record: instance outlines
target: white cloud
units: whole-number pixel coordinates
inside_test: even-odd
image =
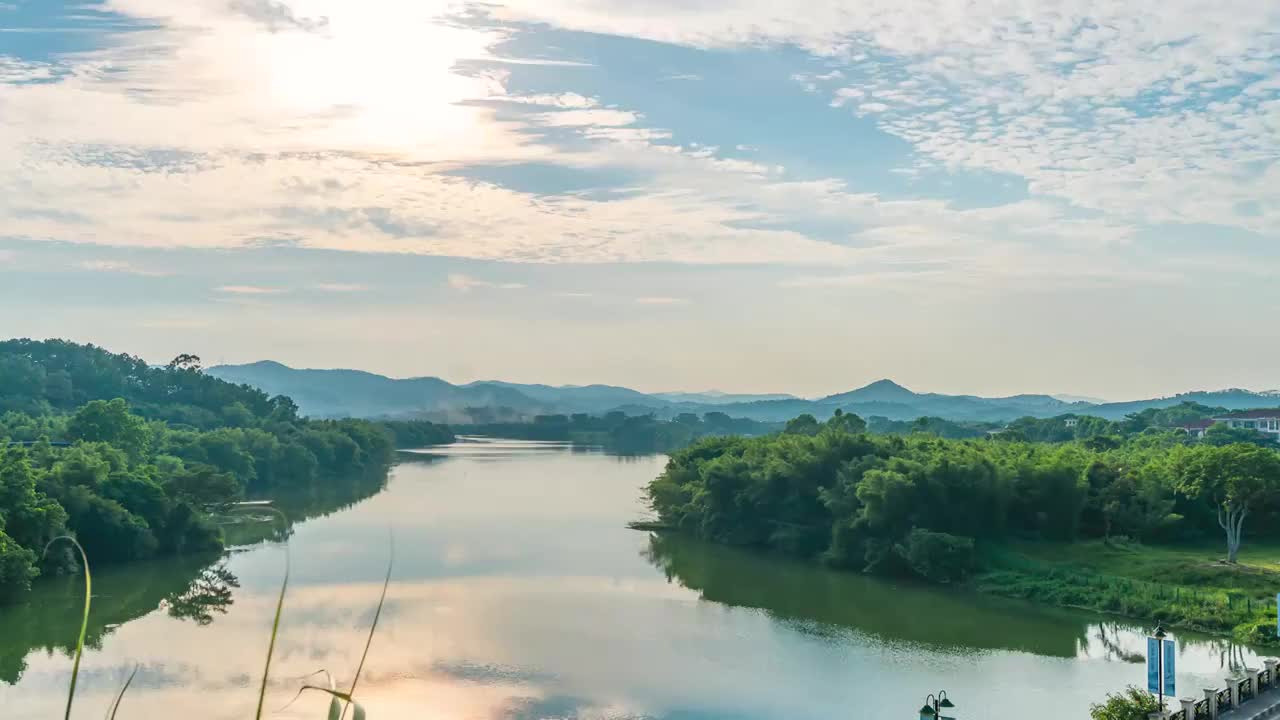
[[[875,103],[863,103],[861,112],[878,114],[882,129],[908,140],[937,167],[977,169],[1025,177],[1037,195],[1057,197],[1126,222],[1220,223],[1270,235],[1280,234],[1280,207],[1273,190],[1280,145],[1280,90],[1272,86],[1280,73],[1280,4],[1249,0],[1137,0],[1121,3],[1104,0],[1036,0],[1020,3],[974,3],[967,0],[817,0],[795,15],[775,3],[733,0],[682,10],[677,22],[671,15],[615,0],[508,0],[508,14],[549,22],[557,26],[704,47],[795,44],[830,60],[857,86],[834,91],[833,106],[874,93]],[[795,76],[806,90],[817,91],[816,75]],[[1256,207],[1257,213],[1240,213],[1241,206]]]
[[[315,285],[315,289],[327,292],[340,293],[356,293],[368,290],[367,286],[361,284],[343,283],[320,283]]]
[[[511,2],[502,17],[540,17],[558,26],[661,39],[703,47],[792,42],[824,57],[825,73],[800,77],[914,144],[919,157],[903,173],[968,167],[1027,178],[1034,198],[997,211],[961,211],[939,200],[890,201],[833,180],[791,181],[781,166],[720,156],[715,148],[678,145],[675,129],[643,126],[645,107],[621,107],[572,91],[509,96],[507,69],[458,71],[467,59],[493,60],[493,47],[512,33],[433,21],[449,7],[442,2],[377,5],[376,13],[325,0],[309,3],[302,17],[330,19],[323,32],[276,32],[229,14],[223,1],[117,0],[118,12],[151,18],[157,27],[42,69],[28,63],[0,75],[0,222],[11,235],[150,247],[251,247],[264,242],[364,252],[401,252],[523,262],[757,263],[850,268],[874,256],[913,261],[930,254],[965,276],[1017,276],[1017,263],[987,260],[991,252],[1013,248],[1026,263],[1131,240],[1136,225],[1155,221],[1227,223],[1269,233],[1277,227],[1280,168],[1273,163],[1280,126],[1268,41],[1258,34],[1259,5],[1222,3],[1123,6],[1083,0],[1070,12],[1033,4],[1028,13],[950,2],[819,2],[800,17],[767,3],[727,0],[715,12],[697,7],[680,16],[599,0]],[[609,199],[589,194],[541,195],[447,174],[477,164],[506,166],[527,162],[630,172],[641,178]],[[1232,79],[1250,68],[1261,76],[1214,111],[1158,104],[1140,112],[1127,105],[1153,91],[1198,98],[1216,78]],[[797,217],[849,228],[832,241],[788,229]],[[546,127],[585,142],[571,153],[541,138]],[[1186,21],[1192,5],[1207,18],[1201,31]],[[58,82],[23,83],[41,72]]]
[[[519,95],[502,95],[496,96],[490,99],[498,101],[568,109],[586,109],[598,107],[600,102],[595,98],[583,96],[577,93],[566,92],[557,94]]]
[[[690,301],[684,298],[659,296],[636,297],[634,303],[645,305],[677,305],[686,304]]]
[[[618,127],[630,125],[637,121],[640,117],[635,113],[621,110],[596,108],[598,109],[575,109],[537,115],[536,121],[540,124],[555,127]]]
[[[520,283],[498,283],[479,279],[468,275],[455,273],[448,276],[447,283],[453,289],[462,292],[466,292],[476,289],[490,289],[511,290],[522,289],[527,286]]]

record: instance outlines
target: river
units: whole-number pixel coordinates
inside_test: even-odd
[[[927,693],[946,689],[961,720],[1000,719],[1083,720],[1090,704],[1124,685],[1144,683],[1143,631],[1131,623],[935,588],[895,583],[624,528],[626,522],[645,515],[640,489],[663,468],[661,456],[623,457],[551,443],[495,441],[466,443],[405,454],[381,492],[297,523],[288,542],[292,570],[266,707],[273,718],[323,718],[327,700],[313,693],[292,700],[308,675],[324,668],[344,686],[357,666],[394,542],[393,581],[357,694],[373,720],[534,720],[538,719],[805,720],[914,718]],[[251,717],[285,559],[284,544],[267,541],[237,548],[223,559],[184,559],[105,569],[95,575],[95,611],[73,717],[100,719],[129,672],[139,669],[117,716],[121,719],[244,720]],[[0,610],[0,707],[4,718],[61,718],[79,609],[77,580],[40,583],[28,604]],[[1252,652],[1217,639],[1179,637],[1178,694],[1201,696],[1200,687],[1219,686],[1232,661],[1259,666]]]

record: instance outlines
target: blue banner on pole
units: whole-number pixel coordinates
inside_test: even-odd
[[[1164,642],[1164,662],[1163,666],[1164,674],[1164,694],[1167,696],[1176,697],[1175,684],[1175,648],[1174,641],[1166,639]]]
[[[1159,680],[1159,653],[1160,655],[1159,639],[1152,637],[1148,637],[1147,650],[1147,675],[1148,677],[1147,688],[1150,693],[1155,694],[1160,693]]]

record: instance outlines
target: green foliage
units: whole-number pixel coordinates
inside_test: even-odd
[[[1121,693],[1109,693],[1104,703],[1091,705],[1090,716],[1091,720],[1147,720],[1150,714],[1162,710],[1156,698],[1138,687],[1130,686]]]
[[[836,409],[831,418],[825,423],[826,427],[838,431],[852,433],[861,433],[866,431],[868,427],[867,422],[857,415],[852,413],[845,413],[840,409]]]
[[[1266,447],[1274,447],[1275,443],[1271,438],[1265,434],[1253,429],[1231,427],[1220,422],[1208,428],[1205,432],[1203,440],[1205,444],[1216,446],[1224,446],[1239,443],[1248,443]]]
[[[810,414],[803,414],[787,422],[783,432],[787,434],[812,436],[817,434],[821,430],[822,426],[816,418]]]
[[[19,594],[29,589],[31,580],[38,574],[35,564],[36,556],[33,551],[20,545],[0,529],[0,601],[11,600]]]
[[[51,553],[39,563],[32,556],[53,538],[67,533],[80,540],[94,562],[128,561],[169,553],[193,553],[222,548],[222,535],[207,513],[245,497],[303,493],[313,495],[329,484],[351,483],[343,478],[384,477],[397,445],[451,441],[448,427],[415,421],[378,423],[356,420],[311,420],[298,417],[296,405],[286,397],[269,398],[259,391],[205,376],[195,356],[180,356],[165,367],[151,367],[138,358],[62,341],[10,340],[0,346],[0,476],[0,600],[13,599],[26,589],[35,572],[56,573],[75,569],[65,550]]]
[[[417,448],[450,443],[456,439],[453,433],[448,426],[419,420],[410,421],[384,421],[380,423],[391,433],[395,448]]]
[[[458,433],[463,434],[550,441],[557,440],[603,445],[621,453],[665,452],[686,447],[697,439],[730,435],[759,435],[777,429],[778,425],[741,418],[732,418],[723,412],[707,412],[701,418],[691,413],[681,414],[671,421],[660,420],[650,415],[627,415],[619,410],[600,416],[585,414],[536,416],[532,422],[494,422],[453,427]]]
[[[975,566],[974,539],[915,528],[908,534],[905,544],[896,546],[897,552],[916,575],[930,581],[943,584],[964,580]]]
[[[1243,525],[1250,512],[1274,498],[1280,493],[1280,453],[1248,442],[1222,446],[1202,445],[1180,453],[1176,461],[1177,487],[1181,493],[1213,508],[1219,525],[1226,532],[1228,561],[1235,562],[1242,541]]]
[[[67,426],[67,439],[75,441],[102,442],[123,450],[132,458],[137,459],[145,456],[151,439],[151,434],[144,420],[130,412],[127,402],[121,397],[110,401],[94,400],[81,407],[70,419]]]
[[[926,433],[949,439],[968,439],[984,437],[990,431],[998,427],[990,423],[967,421],[956,421],[935,417],[920,417],[912,421],[892,420],[882,416],[870,416],[867,421],[867,430],[875,434],[884,434],[907,435],[919,433]]]
[[[1247,497],[1257,508],[1276,493],[1271,478],[1280,464],[1280,453],[1252,445],[1187,447],[1167,433],[1148,433],[1120,442],[1093,442],[1110,434],[1054,445],[1000,437],[987,440],[947,440],[922,432],[904,436],[876,435],[852,431],[843,419],[816,426],[803,416],[790,424],[788,431],[764,437],[704,440],[672,455],[665,470],[648,488],[648,497],[661,522],[713,541],[771,549],[803,557],[819,557],[835,565],[879,573],[912,573],[941,583],[965,576],[972,564],[972,540],[1005,541],[1021,538],[1071,542],[1088,538],[1132,537],[1150,542],[1202,536],[1216,531],[1218,520],[1200,498],[1217,487],[1224,498]]]

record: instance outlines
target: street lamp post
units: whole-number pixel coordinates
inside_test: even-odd
[[[1160,712],[1165,711],[1164,688],[1164,641],[1166,634],[1161,624],[1155,628],[1153,635],[1157,640],[1157,681]]]
[[[941,715],[941,709],[948,709],[956,707],[948,698],[945,690],[939,691],[936,695],[930,694],[919,712],[919,716],[920,720],[954,720],[954,718],[946,718]]]

